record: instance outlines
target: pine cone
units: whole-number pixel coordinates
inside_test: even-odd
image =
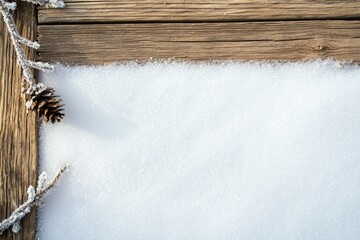
[[[54,89],[46,86],[40,83],[32,86],[27,89],[23,87],[22,93],[24,94],[26,103],[27,110],[37,111],[39,118],[43,117],[45,123],[51,121],[52,123],[59,122],[63,119],[65,114],[63,113],[64,109],[62,108],[64,105],[60,103],[62,100],[58,98],[59,96],[54,95]]]

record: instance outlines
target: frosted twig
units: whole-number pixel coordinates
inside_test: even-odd
[[[0,11],[3,17],[5,23],[10,35],[11,40],[15,49],[16,54],[18,59],[18,62],[21,66],[23,70],[24,79],[31,85],[35,84],[34,83],[34,79],[31,71],[29,66],[27,66],[26,62],[27,62],[24,50],[21,45],[24,41],[19,38],[20,35],[17,29],[13,18],[10,12],[10,10],[14,10],[16,6],[17,5],[7,3],[3,0],[0,0]]]
[[[30,3],[36,4],[42,6],[56,8],[63,8],[65,5],[63,1],[59,0],[23,0],[21,1],[32,2]]]
[[[45,184],[47,180],[47,176],[46,172],[42,172],[39,177],[37,184],[37,187],[36,192],[39,193],[44,189]]]
[[[35,41],[35,42],[29,40],[17,34],[16,35],[16,36],[19,42],[28,46],[37,50],[40,46],[38,42]]]
[[[33,48],[38,49],[40,45],[36,42],[34,42],[22,37],[19,33],[17,29],[13,18],[9,10],[15,10],[17,4],[13,3],[8,3],[3,0],[0,0],[0,11],[2,15],[8,30],[18,58],[18,62],[21,66],[23,70],[24,78],[31,86],[35,83],[30,68],[34,68],[49,71],[54,70],[53,66],[49,64],[31,62],[31,61],[27,60],[24,50],[21,44],[24,44],[28,46]],[[41,4],[39,5],[58,7],[63,7],[64,3],[62,1],[54,0],[38,0],[34,1],[28,1],[37,4]]]
[[[4,220],[0,224],[0,235],[2,235],[4,231],[12,226],[12,231],[16,233],[20,230],[20,222],[25,215],[30,212],[31,208],[36,205],[40,205],[51,189],[55,187],[56,184],[61,177],[64,173],[64,172],[68,170],[68,164],[58,171],[58,172],[51,182],[48,183],[47,186],[45,185],[46,181],[46,174],[44,171],[39,177],[38,183],[36,191],[35,191],[34,187],[30,185],[27,191],[28,195],[27,201],[20,206],[12,213],[10,217]]]
[[[17,5],[16,2],[11,2],[13,3],[6,2],[5,5],[6,8],[10,10],[15,10]]]
[[[25,104],[27,112],[30,110],[37,111],[39,117],[44,116],[43,118],[45,122],[51,121],[53,123],[62,119],[64,115],[61,103],[61,99],[57,99],[58,96],[54,95],[54,90],[43,85],[36,84],[31,70],[32,68],[44,71],[46,72],[54,70],[54,66],[48,63],[29,61],[26,56],[22,44],[24,44],[32,48],[37,49],[41,46],[36,41],[32,41],[21,36],[18,31],[12,15],[10,12],[16,9],[16,2],[10,3],[0,0],[0,12],[2,15],[17,56],[17,63],[21,66],[23,73],[23,81],[27,81],[27,84],[22,84],[22,88],[21,92],[25,100]],[[61,8],[65,6],[63,0],[22,0],[24,1],[48,7]],[[34,91],[34,90],[42,88],[42,91]]]
[[[47,72],[52,71],[54,70],[54,66],[48,63],[38,62],[30,61],[26,61],[26,65],[33,68],[41,70]]]

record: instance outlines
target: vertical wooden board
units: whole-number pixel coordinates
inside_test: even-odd
[[[17,207],[20,204],[27,200],[27,189],[30,184],[36,184],[37,172],[37,136],[36,117],[33,112],[27,116],[25,110],[24,103],[20,95],[21,82],[22,76],[20,66],[16,64],[16,55],[7,31],[5,24],[1,20],[0,29],[0,53],[1,57],[0,70],[0,156],[0,216],[1,220],[8,217]],[[18,6],[14,14],[20,34],[25,37],[31,39],[36,39],[36,8],[30,3],[26,3],[18,1]],[[15,240],[28,240],[35,239],[36,229],[36,210],[32,209],[31,213],[22,220],[20,232],[16,234],[12,233],[11,229],[4,232],[0,239]],[[27,48],[24,49],[29,59],[35,59],[35,50]]]

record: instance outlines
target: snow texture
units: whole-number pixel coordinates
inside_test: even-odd
[[[323,240],[342,239],[360,239],[360,67],[344,65],[329,60],[299,63],[149,63],[141,65],[134,63],[97,67],[61,67],[52,73],[41,73],[42,82],[56,88],[66,104],[66,118],[59,124],[42,126],[40,136],[41,169],[52,175],[65,163],[70,163],[71,170],[58,187],[58,191],[48,197],[46,206],[40,209],[39,240],[118,239],[180,239],[217,239],[274,239],[278,240],[305,239]]]

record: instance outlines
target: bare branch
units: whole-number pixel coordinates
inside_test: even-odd
[[[20,222],[25,215],[30,212],[31,208],[36,205],[40,205],[51,189],[55,187],[56,184],[64,173],[68,170],[68,165],[67,165],[60,169],[56,175],[48,185],[44,188],[44,184],[46,180],[44,172],[41,176],[40,174],[36,193],[33,186],[29,186],[27,191],[28,195],[28,200],[20,206],[12,213],[10,217],[4,220],[0,224],[0,235],[2,235],[4,231],[12,226],[13,232],[18,232],[20,228]]]

